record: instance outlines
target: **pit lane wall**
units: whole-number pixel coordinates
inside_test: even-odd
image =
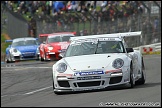
[[[141,46],[133,48],[135,50],[141,50],[139,51],[143,54],[161,54],[161,41],[160,43],[156,43],[148,45]],[[1,52],[1,64],[5,63],[5,54],[2,54]]]

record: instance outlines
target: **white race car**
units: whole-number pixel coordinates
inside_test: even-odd
[[[146,74],[144,70],[144,64],[142,54],[137,50],[133,50],[133,48],[129,48],[125,42],[123,37],[132,36],[141,36],[141,31],[137,32],[119,33],[109,34],[95,35],[85,36],[71,37],[71,42],[66,52],[59,55],[63,58],[62,59],[56,62],[53,66],[52,71],[53,69],[53,74],[52,78],[53,82],[53,87],[54,93],[59,94],[59,93],[75,91],[79,91],[97,89],[102,89],[110,86],[119,85],[127,85],[132,88],[136,83],[140,84],[144,84],[145,82]]]

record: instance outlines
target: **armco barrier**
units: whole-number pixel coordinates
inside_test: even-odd
[[[134,50],[140,50],[140,51],[142,54],[153,53],[157,51],[161,51],[161,43],[156,43],[154,44],[146,45],[138,47],[135,47]]]

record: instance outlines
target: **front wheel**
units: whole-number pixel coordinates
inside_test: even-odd
[[[130,83],[130,88],[133,88],[135,84],[133,71],[133,66],[131,64],[130,71],[130,80],[129,85]]]
[[[10,55],[6,55],[6,61],[5,59],[6,63],[12,63],[12,61],[10,53],[8,54]]]
[[[145,80],[144,75],[142,70],[142,77],[137,81],[136,82],[137,85],[141,85],[145,83]]]
[[[44,53],[42,58],[41,54],[40,56],[40,60],[43,61],[44,61]]]
[[[142,70],[141,75],[142,77],[137,81],[136,82],[137,85],[141,85],[145,83],[145,78],[144,73],[145,69],[143,59],[142,60],[142,67],[141,72]]]
[[[40,60],[43,61],[45,60],[41,57]]]

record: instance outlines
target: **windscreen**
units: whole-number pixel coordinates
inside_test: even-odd
[[[13,41],[12,45],[13,47],[18,46],[23,46],[34,45],[38,45],[39,44],[37,40],[33,39],[19,39],[21,40],[17,40]]]
[[[113,40],[115,41],[101,40],[84,40],[80,41],[75,41],[71,42],[71,43],[68,48],[65,55],[66,57],[75,56],[85,55],[96,54],[114,53],[125,53],[125,50],[121,41],[117,41]]]
[[[72,35],[66,35],[64,36],[49,36],[47,41],[49,42],[47,43],[60,42],[65,42],[69,41],[70,37],[74,36]]]

